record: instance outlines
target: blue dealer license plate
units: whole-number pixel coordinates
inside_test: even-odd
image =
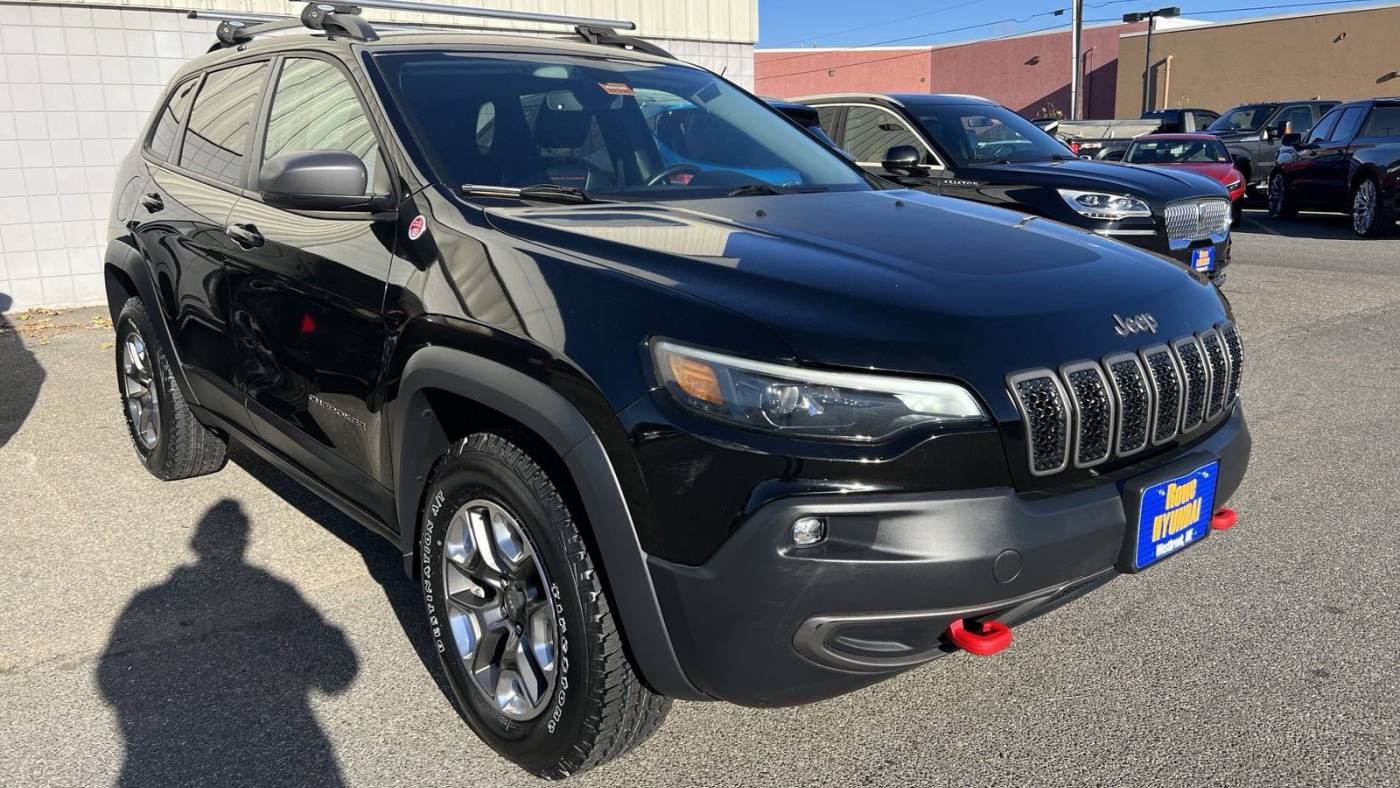
[[[1134,553],[1134,568],[1140,570],[1205,538],[1208,534],[1213,513],[1219,465],[1218,459],[1179,478],[1159,483],[1145,489],[1141,495]]]
[[[1209,273],[1215,269],[1216,261],[1216,249],[1213,245],[1209,247],[1199,248],[1192,250],[1192,266],[1196,272]]]

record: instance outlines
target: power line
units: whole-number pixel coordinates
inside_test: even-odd
[[[972,0],[915,14],[904,16],[854,28],[833,31],[815,36],[808,36],[774,44],[770,48],[779,48],[798,43],[818,40],[844,34],[863,31],[934,14],[958,9],[976,4],[984,0]],[[1126,2],[1130,0],[1116,0]]]
[[[847,51],[856,51],[872,47],[908,41],[1004,24],[1021,24],[1042,16],[1058,16],[1064,13],[1066,9],[1055,9],[1017,18],[1006,18],[938,31],[932,31],[854,46],[838,48]],[[823,55],[828,51],[821,52],[808,52],[780,58],[765,59],[765,63],[770,64]]]
[[[820,67],[806,70],[779,74],[756,76],[756,81],[760,80],[794,76],[833,70],[847,69],[862,66],[916,56],[926,55],[927,51],[919,51],[873,59]],[[1067,25],[1058,23],[1028,31],[1018,32],[972,42],[949,45],[945,48],[954,48],[998,41],[1023,36],[1031,36],[1036,34],[1058,29],[1065,29]],[[1086,24],[1114,20],[1110,19],[1086,20]]]
[[[1344,5],[1348,4],[1366,6],[1371,4],[1354,0],[1327,0],[1320,2],[1308,2],[1275,4],[1191,12],[1182,16],[1200,16],[1260,10],[1276,10],[1288,8]]]

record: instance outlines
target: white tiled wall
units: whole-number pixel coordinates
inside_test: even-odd
[[[79,305],[104,302],[101,265],[115,164],[129,151],[167,79],[188,59],[205,52],[213,41],[214,23],[185,19],[182,12],[0,1],[0,311],[19,311],[37,306]],[[707,67],[751,89],[754,53],[749,43],[657,40],[679,58]]]

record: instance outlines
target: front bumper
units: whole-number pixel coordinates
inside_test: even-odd
[[[995,616],[1008,625],[1027,620],[1112,578],[1127,535],[1123,489],[1130,479],[1101,483],[1051,496],[1023,496],[1006,487],[953,493],[808,495],[775,500],[756,511],[705,565],[691,567],[649,558],[650,570],[677,653],[691,682],[711,697],[751,706],[783,706],[815,701],[852,691],[954,650],[944,635],[953,619]],[[1158,468],[1221,458],[1216,505],[1223,505],[1243,479],[1250,452],[1250,438],[1240,406],[1207,438],[1154,464]],[[789,526],[799,516],[821,516],[827,519],[828,538],[818,546],[798,549],[789,544]]]

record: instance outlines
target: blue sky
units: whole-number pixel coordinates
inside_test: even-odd
[[[1011,35],[1069,23],[1069,0],[921,0],[916,3],[904,0],[759,0],[760,47],[893,45],[943,43]],[[1287,4],[1277,0],[1086,0],[1086,21],[1121,18],[1122,13],[1178,5],[1183,15],[1212,21],[1296,13],[1317,13],[1377,4],[1352,0]],[[1067,9],[1062,17],[1050,15],[1055,9]]]

